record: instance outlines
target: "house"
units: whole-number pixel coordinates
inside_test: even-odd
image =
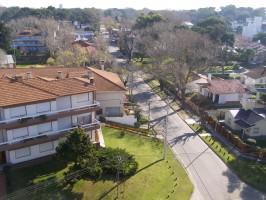
[[[96,88],[92,79],[88,81],[82,80],[78,78],[63,78],[61,71],[56,78],[33,77],[30,71],[29,73],[13,76],[6,76],[0,80],[0,91],[1,95],[0,102],[0,164],[14,164],[30,160],[47,156],[54,154],[59,141],[63,139],[68,132],[77,127],[82,127],[89,136],[92,142],[104,146],[104,142],[101,133],[100,124],[96,119],[96,112],[100,109],[100,105],[96,100]]]
[[[25,75],[30,73],[32,77],[40,77],[48,79],[55,79],[59,76],[66,78],[79,78],[83,80],[88,80],[93,79],[95,84],[96,92],[96,100],[100,102],[101,106],[101,111],[97,112],[110,117],[119,116],[123,116],[124,107],[125,95],[127,91],[123,83],[118,75],[114,73],[101,70],[90,67],[91,68],[75,67],[46,67],[44,68],[33,68],[25,69],[21,68],[11,69],[0,69],[0,77],[3,77],[19,75]]]
[[[241,109],[230,110],[226,112],[225,113],[225,119],[224,123],[231,129],[235,131],[237,131],[243,134],[243,136],[254,137],[261,137],[266,136],[266,118],[265,120],[266,114],[266,109],[264,108],[257,108],[253,109],[247,109],[249,110]]]
[[[194,73],[193,72],[191,79],[186,85],[186,93],[200,93],[201,86],[208,83],[208,77],[205,75]]]
[[[260,88],[266,85],[266,67],[259,67],[257,68],[251,69],[246,73],[242,74],[241,81],[246,85],[248,89],[254,92],[256,91],[256,88]]]
[[[73,42],[72,45],[77,45],[83,48],[85,48],[86,51],[92,56],[96,56],[97,52],[97,48],[96,48],[95,44],[91,43],[87,41],[81,40],[77,40]]]
[[[20,51],[21,53],[26,54],[44,54],[48,52],[48,48],[45,45],[44,38],[42,34],[40,33],[33,33],[33,31],[31,30],[25,30],[18,33],[15,38],[12,42],[11,47]]]
[[[0,68],[13,68],[15,67],[15,63],[12,55],[4,55],[0,57]]]
[[[213,103],[218,104],[236,103],[240,103],[241,97],[242,99],[244,92],[245,94],[245,89],[243,85],[237,80],[208,80],[207,84],[202,85],[201,89],[201,93],[202,95],[211,99]]]
[[[113,116],[121,116],[123,115],[125,95],[127,91],[123,83],[118,75],[114,73],[96,69],[90,67],[89,69],[93,76],[95,80],[96,92],[96,100],[100,102],[103,114],[110,117]]]

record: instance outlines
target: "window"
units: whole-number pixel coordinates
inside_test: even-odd
[[[31,155],[30,148],[31,147],[25,147],[27,148],[23,148],[15,150],[15,158],[18,159],[24,157],[30,156]]]
[[[257,127],[253,128],[253,134],[259,134],[259,128],[255,128]]]
[[[29,136],[28,129],[27,127],[22,127],[24,128],[13,129],[12,131],[13,135],[13,139],[25,138],[25,137]]]
[[[78,103],[87,102],[89,101],[89,94],[87,93],[85,94],[80,94],[76,96],[77,100]]]
[[[92,120],[92,118],[91,114],[89,115],[83,116],[79,116],[77,117],[77,121],[78,125],[82,125],[91,124]]]
[[[38,133],[41,134],[51,131],[52,131],[52,122],[48,122],[48,123],[39,124],[38,127]]]
[[[27,114],[26,111],[26,107],[24,106],[19,106],[21,107],[10,108],[10,117],[13,118],[25,116]]]
[[[41,113],[48,112],[51,110],[50,103],[51,102],[44,102],[46,103],[41,103],[37,104],[37,113]]]
[[[54,150],[54,146],[53,142],[47,142],[49,143],[44,143],[39,145],[39,151],[40,153]]]

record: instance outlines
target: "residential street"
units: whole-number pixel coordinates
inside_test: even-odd
[[[139,75],[134,81],[134,88],[133,92],[135,99],[144,111],[148,114],[148,101],[152,101],[151,106],[151,118],[156,124],[156,119],[159,119],[166,115],[166,110],[167,108],[169,113],[168,122],[168,134],[167,138],[169,144],[176,155],[177,159],[181,162],[186,169],[194,186],[194,192],[192,198],[194,200],[230,200],[228,199],[259,200],[266,199],[265,195],[264,195],[241,181],[208,147],[190,128],[183,120],[168,107],[166,107],[166,102],[160,101],[160,97],[152,92],[150,88]],[[157,129],[162,129],[162,123],[156,126]]]

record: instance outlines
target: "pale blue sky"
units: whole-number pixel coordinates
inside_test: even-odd
[[[251,7],[255,8],[260,7],[266,7],[266,0],[0,0],[0,5],[8,7],[10,6],[29,7],[36,7],[34,8],[42,7],[46,7],[50,5],[57,7],[62,3],[64,8],[81,7],[81,8],[85,7],[108,8],[122,8],[131,7],[137,9],[148,8],[157,10],[160,9],[169,9],[173,10],[188,9],[193,9],[203,7],[215,7],[219,8],[219,7],[231,4],[237,5],[235,6],[240,7]]]

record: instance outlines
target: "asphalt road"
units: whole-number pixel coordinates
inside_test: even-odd
[[[148,101],[151,101],[151,119],[156,123],[158,119],[162,119],[167,113],[166,108],[169,112],[168,119],[168,131],[167,140],[177,158],[183,165],[190,177],[190,178],[194,185],[194,192],[191,199],[196,200],[235,200],[239,199],[248,200],[259,200],[266,199],[264,195],[241,181],[208,147],[190,128],[181,118],[168,107],[167,107],[165,102],[161,101],[159,96],[153,93],[148,85],[144,83],[142,77],[135,77],[133,85],[134,85],[133,94],[138,103],[144,112],[148,113]],[[158,130],[162,130],[162,123],[155,126]]]

